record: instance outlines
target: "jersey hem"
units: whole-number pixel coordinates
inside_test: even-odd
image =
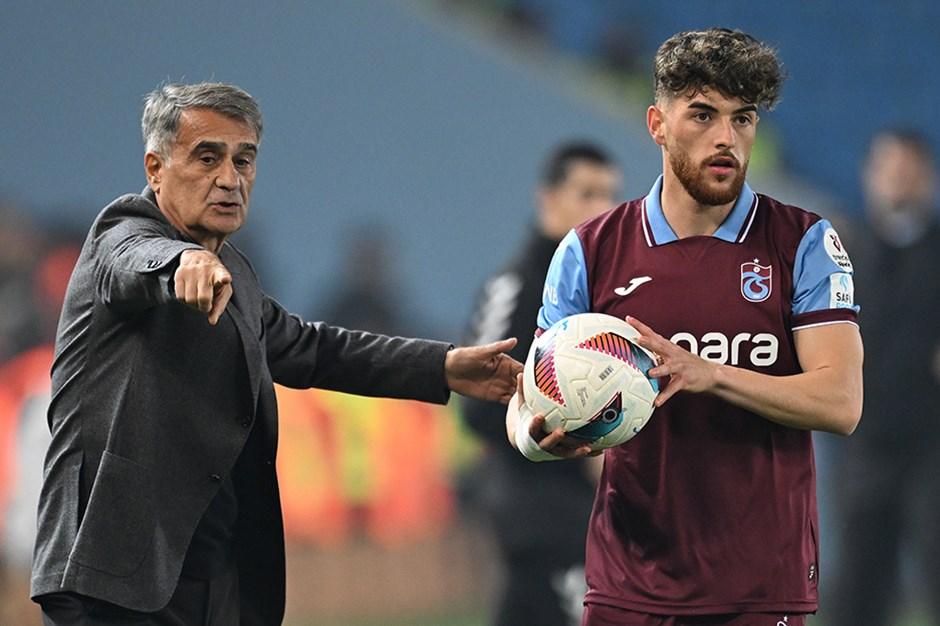
[[[854,309],[848,308],[836,308],[834,309],[825,309],[798,314],[794,316],[791,325],[791,330],[828,323],[837,322],[853,322],[857,323],[858,314]]]
[[[840,324],[849,324],[853,325],[857,327],[859,326],[858,322],[851,320],[834,320],[830,321],[813,323],[808,323],[796,326],[791,327],[791,331],[794,331],[808,328],[825,326],[829,325]]]

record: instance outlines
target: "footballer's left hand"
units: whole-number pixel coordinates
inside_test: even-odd
[[[520,373],[517,378],[516,404],[507,409],[506,427],[510,443],[528,459],[535,462],[582,458],[586,456],[596,456],[602,454],[603,450],[593,451],[584,441],[568,436],[561,427],[551,431],[545,429],[545,418],[540,414],[533,414],[525,403],[523,377]]]
[[[455,348],[447,352],[445,360],[445,374],[448,387],[453,391],[466,396],[508,404],[516,389],[516,377],[523,369],[523,365],[505,353],[513,348],[517,341],[514,337],[496,342],[479,346]]]
[[[677,392],[682,390],[697,393],[709,391],[714,387],[716,373],[720,365],[702,358],[688,351],[658,334],[649,327],[635,318],[628,316],[625,320],[641,334],[634,340],[637,344],[649,350],[658,356],[658,364],[648,371],[648,375],[655,378],[668,378],[668,382],[655,399],[655,406],[660,407]]]

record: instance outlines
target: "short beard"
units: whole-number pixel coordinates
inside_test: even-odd
[[[686,152],[676,149],[668,150],[670,164],[676,176],[688,194],[701,205],[710,206],[719,206],[731,203],[739,196],[744,185],[748,162],[740,164],[735,174],[731,186],[725,190],[710,188],[704,179],[703,168],[694,165]]]

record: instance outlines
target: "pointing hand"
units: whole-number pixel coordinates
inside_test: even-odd
[[[206,250],[186,250],[181,254],[179,266],[174,277],[174,286],[177,299],[188,306],[206,314],[211,325],[216,325],[232,295],[232,276],[216,255]]]

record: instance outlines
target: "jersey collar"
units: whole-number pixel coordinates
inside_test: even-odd
[[[757,210],[757,196],[745,182],[739,197],[729,214],[712,236],[730,243],[740,243],[745,239]],[[660,175],[655,182],[649,193],[644,199],[642,205],[644,234],[649,247],[670,243],[678,239],[676,235],[665,218],[660,201],[664,176]]]

